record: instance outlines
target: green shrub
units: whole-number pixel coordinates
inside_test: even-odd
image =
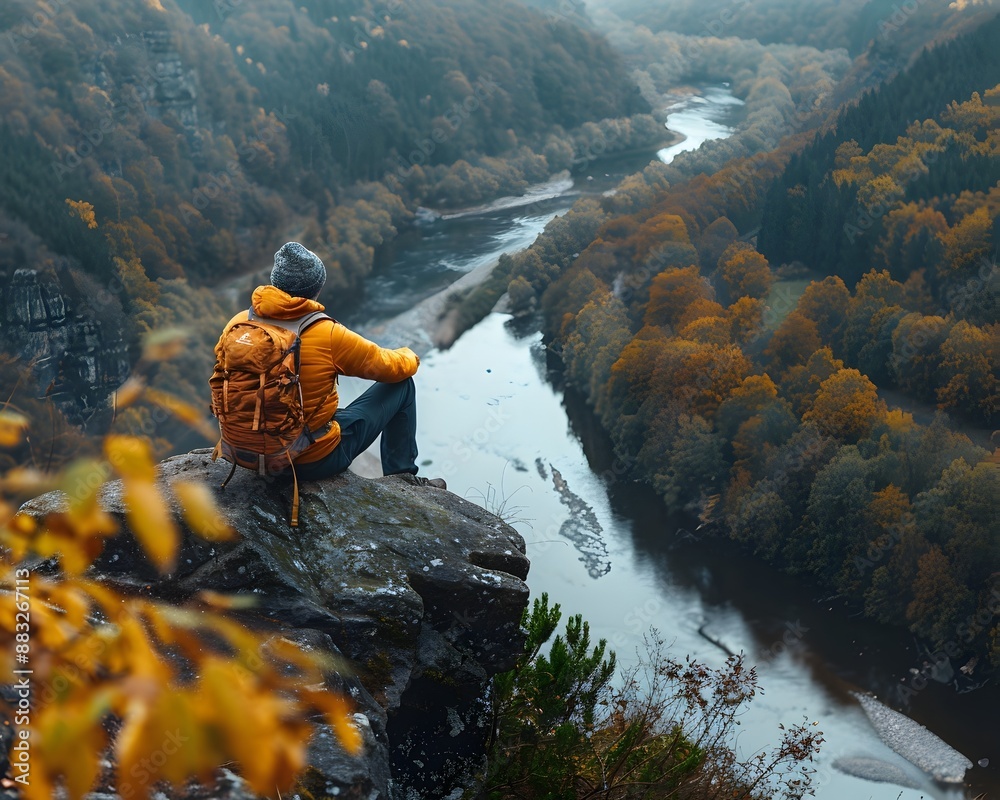
[[[814,725],[781,726],[781,743],[740,762],[732,746],[738,719],[758,690],[755,669],[746,669],[741,656],[730,657],[722,668],[714,669],[688,659],[683,664],[666,655],[664,642],[654,630],[646,640],[646,656],[615,680],[616,658],[602,639],[592,648],[589,626],[578,614],[568,620],[564,634],[556,637],[546,656],[541,652],[562,618],[558,603],[550,609],[544,593],[523,621],[529,633],[524,653],[514,670],[495,677],[492,696],[494,720],[484,794],[490,800],[555,800],[658,798],[800,798],[810,793],[811,763],[824,738]]]

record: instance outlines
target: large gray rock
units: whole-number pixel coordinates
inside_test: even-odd
[[[921,790],[921,784],[898,765],[886,761],[882,759],[864,756],[838,758],[833,763],[834,768],[846,774],[874,782],[894,784],[906,788]]]
[[[310,766],[303,779],[310,793],[362,798],[457,796],[481,763],[488,726],[485,696],[491,676],[512,667],[524,641],[519,619],[528,602],[527,561],[522,537],[493,514],[446,491],[413,485],[396,476],[372,480],[348,473],[331,480],[301,485],[300,528],[288,525],[291,487],[239,469],[219,500],[229,523],[242,534],[239,542],[212,545],[186,532],[175,572],[161,577],[149,565],[132,535],[126,531],[108,542],[93,569],[105,582],[180,602],[204,588],[227,593],[253,593],[259,599],[254,612],[304,644],[345,655],[356,677],[335,679],[358,702],[368,748],[363,761],[348,759],[327,731],[318,728],[310,752]],[[211,462],[208,451],[196,451],[162,462],[162,480],[197,479],[218,487],[230,465]],[[29,502],[22,511],[38,515],[63,507],[63,495],[53,492]],[[123,520],[124,508],[120,483],[108,485],[101,504]]]
[[[852,692],[862,707],[881,739],[898,754],[937,780],[944,783],[962,783],[967,770],[974,766],[970,760],[923,726],[906,716],[889,708],[870,695]]]

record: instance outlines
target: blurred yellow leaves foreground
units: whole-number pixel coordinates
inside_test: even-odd
[[[277,635],[252,632],[225,616],[229,609],[247,607],[249,599],[206,592],[184,608],[116,592],[84,576],[108,538],[118,532],[117,520],[102,510],[98,495],[110,479],[121,478],[128,524],[151,563],[164,573],[172,569],[182,537],[169,500],[157,477],[149,442],[141,438],[111,435],[105,440],[103,459],[77,461],[55,476],[18,468],[0,479],[0,510],[4,524],[0,534],[0,662],[3,682],[27,689],[28,701],[6,710],[16,727],[15,742],[27,741],[28,776],[15,784],[28,800],[51,800],[60,784],[74,800],[100,785],[113,785],[125,800],[148,798],[158,782],[211,781],[220,765],[231,764],[258,794],[275,797],[291,788],[304,763],[311,727],[307,719],[320,712],[332,726],[345,750],[357,753],[362,743],[344,698],[321,688],[335,665]],[[174,481],[170,488],[188,528],[198,537],[217,542],[237,537],[215,505],[213,491],[198,482]],[[16,514],[16,502],[52,488],[63,490],[66,505],[43,520]],[[197,425],[201,422],[184,404],[157,392],[153,398],[139,382],[129,385],[128,401],[144,398]],[[0,447],[15,447],[25,434],[29,421],[13,411],[0,410]],[[55,560],[60,569],[26,570],[24,559],[34,555]]]

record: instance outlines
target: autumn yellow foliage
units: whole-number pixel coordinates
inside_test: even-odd
[[[69,206],[71,215],[77,216],[80,220],[84,222],[89,229],[95,229],[98,227],[94,207],[90,202],[72,200],[67,198],[64,202]]]
[[[877,419],[884,415],[884,409],[879,402],[876,387],[867,377],[855,369],[841,369],[821,384],[813,406],[802,415],[804,420],[814,422],[824,433],[848,441],[853,442],[869,434]]]
[[[314,714],[324,714],[346,750],[357,753],[362,741],[350,718],[347,701],[326,689],[324,675],[336,666],[278,636],[251,632],[225,615],[243,600],[206,592],[184,607],[118,592],[88,577],[87,570],[101,552],[105,539],[118,533],[117,520],[101,508],[99,492],[113,477],[121,478],[129,527],[152,564],[164,573],[173,566],[182,537],[164,487],[159,481],[148,440],[114,434],[105,440],[104,459],[78,460],[55,476],[21,469],[0,478],[0,510],[5,521],[0,531],[0,665],[5,675],[27,680],[29,700],[8,710],[18,739],[30,742],[30,780],[17,784],[25,800],[51,800],[62,786],[71,800],[77,800],[99,786],[112,786],[130,800],[147,798],[159,783],[210,782],[221,764],[233,764],[255,793],[271,797],[290,790],[303,767]],[[206,485],[180,480],[168,487],[192,533],[214,542],[236,538]],[[53,488],[64,492],[64,508],[41,519],[16,512],[16,500]],[[19,444],[28,423],[21,415],[0,410],[0,447]],[[191,410],[163,395],[145,399],[166,406],[183,418]],[[140,380],[128,387],[125,401],[135,401],[145,392]],[[56,568],[35,569],[41,557]],[[105,758],[115,766],[108,775]]]

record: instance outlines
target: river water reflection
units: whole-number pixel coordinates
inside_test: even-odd
[[[823,799],[917,800],[922,797],[955,798],[966,796],[960,789],[935,786],[881,742],[849,691],[871,691],[898,708],[898,687],[924,665],[906,634],[875,626],[796,579],[779,574],[687,519],[670,517],[648,490],[616,480],[622,472],[585,404],[560,386],[558,373],[551,372],[539,333],[514,325],[506,315],[491,314],[447,351],[424,354],[417,378],[422,474],[447,477],[451,491],[504,513],[525,536],[532,565],[528,581],[534,595],[545,592],[568,613],[583,613],[597,636],[607,638],[625,664],[632,662],[650,625],[657,628],[680,658],[687,653],[716,666],[726,659],[724,648],[745,653],[758,670],[763,691],[742,721],[739,748],[746,755],[780,740],[779,722],[816,721],[827,738],[818,765],[816,796]],[[333,306],[332,312],[357,324],[383,321],[445,286],[486,259],[527,245],[553,216],[566,210],[576,197],[568,194],[520,208],[509,208],[435,223],[400,238],[370,285],[367,301],[347,313]],[[964,696],[933,680],[912,696],[907,712],[975,762],[988,758],[993,765],[969,771],[973,792],[1000,792],[1000,694],[994,686]],[[871,783],[839,773],[831,765],[838,757],[876,756],[904,768],[921,790]],[[704,129],[732,110],[725,104],[690,103],[705,108]],[[344,402],[365,388],[359,382],[343,381]],[[619,176],[595,164],[600,179],[612,184]],[[632,172],[643,164],[634,158],[617,169]]]

